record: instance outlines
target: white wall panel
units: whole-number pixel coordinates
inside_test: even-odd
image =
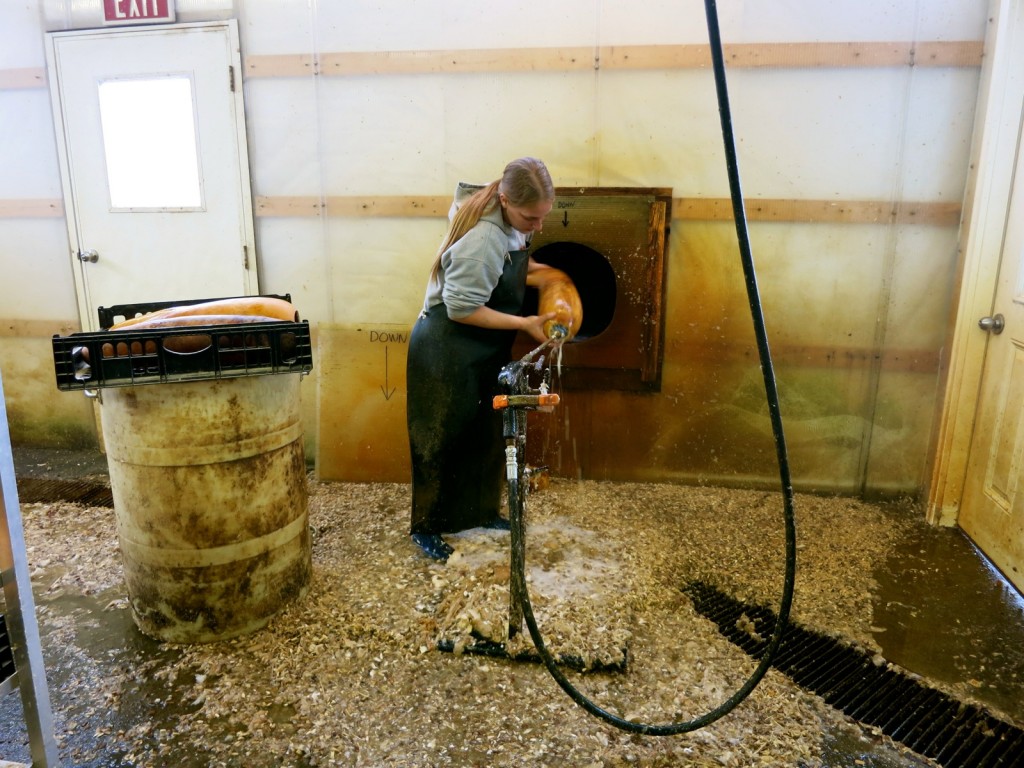
[[[309,53],[314,46],[316,24],[310,3],[293,0],[236,0],[239,23],[239,32],[244,60],[246,55],[264,55]],[[348,3],[337,3],[342,6]]]
[[[19,89],[15,90],[0,90],[0,177],[0,199],[23,198],[61,198],[61,185],[49,96],[44,89]]]
[[[930,406],[936,395],[936,381],[923,379],[919,374],[892,372],[880,378],[874,396],[874,407],[870,414],[870,453],[866,470],[865,487],[875,493],[897,494],[907,487],[919,487],[923,484],[927,461],[927,445],[920,436],[928,433],[934,413]]]
[[[634,73],[622,71],[602,73],[599,83],[597,129],[600,137],[599,184],[609,186],[657,186],[671,187],[675,196],[726,196],[728,189],[713,80],[711,72],[685,70],[669,72],[659,71]]]
[[[256,222],[257,248],[260,259],[261,292],[276,294],[290,293],[303,319],[326,322],[331,316],[333,297],[336,287],[333,282],[327,250],[327,224],[321,218],[285,217],[263,217]]]
[[[599,7],[599,45],[627,45],[704,44],[708,41],[704,4],[699,0],[650,0],[640,3],[627,0],[597,0]],[[726,9],[720,7],[719,14],[724,24]]]
[[[334,0],[315,0],[320,50],[353,51],[474,49],[589,45],[594,43],[597,26],[597,0],[559,0],[555,2],[531,2],[527,0],[507,0],[499,3],[474,0],[360,0],[341,2]]]
[[[891,199],[900,152],[901,122],[904,118],[905,73],[898,70],[839,70],[830,78],[802,70],[739,70],[729,76],[731,110],[744,192],[746,196],[806,199]],[[600,83],[601,184],[629,183],[672,186],[677,196],[727,197],[729,193],[713,79],[709,72],[603,73]]]
[[[879,307],[885,298],[879,277],[884,271],[886,256],[886,227],[873,225],[846,227],[834,225],[804,226],[793,224],[751,224],[751,243],[765,315],[773,343],[816,346],[843,349],[871,349]],[[742,289],[741,275],[736,274],[737,286]],[[739,264],[738,249],[733,258]]]
[[[834,70],[828,78],[808,71],[752,70],[737,72],[730,79],[730,99],[745,191],[749,195],[819,199],[890,199],[893,193],[905,110],[906,71],[885,69],[849,70]]]
[[[318,121],[318,87],[314,78],[255,79],[247,82],[245,92],[251,175],[254,193],[258,195],[317,195],[321,183],[320,136]]]
[[[592,138],[594,132],[593,77],[590,73],[510,73],[494,75],[470,75],[447,79],[444,91],[444,155],[447,160],[445,193],[459,180],[487,182],[499,177],[507,161],[522,156],[537,156],[546,162],[557,186],[595,183]]]
[[[2,23],[0,23],[0,68],[19,68],[44,65],[45,60],[43,37],[40,31],[41,23],[40,9],[35,2],[4,2],[2,9]]]
[[[914,28],[917,40],[982,40],[985,36],[989,18],[989,4],[983,0],[972,2],[962,2],[958,0],[918,0],[914,5],[914,10],[918,15]],[[855,1],[849,4],[856,6]]]
[[[704,4],[698,0],[645,0],[568,0],[556,2],[527,2],[481,3],[474,0],[432,0],[410,3],[403,0],[342,2],[319,0],[312,5],[320,50],[425,50],[602,45],[707,43],[707,31]],[[822,2],[815,0],[719,2],[718,12],[723,40],[728,43],[761,42],[884,41],[924,39],[955,40],[983,38],[986,14],[985,4],[943,0],[909,3],[893,0]],[[300,28],[298,4],[266,0],[248,0],[245,13],[260,21],[273,20],[282,25],[285,38]]]
[[[884,42],[925,39],[961,40],[983,38],[987,7],[984,2],[961,2],[957,0],[917,0],[913,3],[902,0],[837,0],[830,2],[815,0],[736,0],[728,3],[724,0],[717,4],[723,42],[783,42],[866,41]],[[698,9],[694,13],[703,22],[703,2],[696,2]]]
[[[320,161],[326,195],[405,195],[438,194],[443,188],[441,171],[446,157],[444,134],[445,116],[449,108],[445,101],[443,84],[437,77],[429,75],[327,78],[319,86],[323,143]]]
[[[76,299],[72,281],[67,231],[63,218],[0,219],[0,233],[2,240],[0,247],[0,262],[3,266],[4,276],[0,281],[0,316],[7,319],[72,321],[77,325]]]
[[[956,231],[946,228],[911,226],[899,226],[891,279],[891,303],[887,312],[884,343],[888,348],[940,350],[945,340],[946,326],[955,275],[958,239]]]
[[[953,202],[960,201],[964,197],[968,166],[962,159],[968,156],[974,125],[974,105],[979,83],[979,71],[955,69],[915,69],[906,106],[906,134],[904,154],[901,164],[903,171],[901,198],[910,200],[921,199]]]
[[[407,323],[411,326],[421,308],[430,268],[444,233],[444,222],[432,219],[398,221],[386,219],[352,220],[334,219],[329,221],[330,273],[335,297],[333,323]]]

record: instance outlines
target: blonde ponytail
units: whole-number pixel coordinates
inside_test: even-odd
[[[478,223],[482,217],[491,211],[498,202],[498,192],[501,180],[496,180],[478,190],[459,206],[451,221],[447,232],[437,252],[431,271],[431,280],[436,279],[441,267],[442,256],[448,249]]]
[[[553,200],[555,196],[554,186],[545,164],[540,159],[525,157],[510,162],[506,167],[501,178],[478,190],[459,207],[437,252],[431,271],[431,279],[436,280],[441,269],[442,255],[479,222],[481,218],[491,212],[499,201],[499,193],[503,193],[511,205],[520,206],[532,205],[542,200]]]

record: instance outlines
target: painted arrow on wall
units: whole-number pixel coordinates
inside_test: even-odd
[[[383,386],[381,386],[382,393],[384,394],[385,400],[390,400],[390,398],[394,393],[398,387],[393,387],[389,389],[389,358],[388,347],[385,345],[385,382]]]

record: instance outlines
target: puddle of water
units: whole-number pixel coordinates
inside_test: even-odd
[[[828,768],[850,768],[854,765],[858,768],[913,768],[934,765],[910,753],[900,753],[880,739],[876,739],[863,732],[830,730],[824,734],[823,742],[822,765]]]
[[[875,574],[879,587],[875,600],[873,619],[875,637],[886,659],[912,672],[946,683],[1020,722],[1024,720],[1024,600],[958,529],[915,526],[886,567]]]

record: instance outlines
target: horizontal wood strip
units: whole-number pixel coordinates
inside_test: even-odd
[[[723,52],[728,66],[740,68],[828,68],[922,66],[943,67],[980,66],[983,52],[983,41],[938,41],[927,43],[896,42],[740,44],[725,45]],[[708,45],[689,45],[602,47],[600,54],[601,68],[702,68],[710,65],[710,53]]]
[[[317,63],[313,55],[305,54],[278,54],[276,55],[256,55],[243,57],[243,68],[245,77],[287,77],[310,76],[318,73]]]
[[[325,212],[327,216],[348,217],[432,217],[447,216],[451,203],[451,198],[447,196],[387,196],[374,198],[351,196],[331,196],[324,198],[313,196],[295,196],[291,197],[257,197],[255,201],[255,214],[263,217],[318,216]]]
[[[877,365],[881,371],[893,372],[935,374],[938,370],[940,355],[939,350],[913,349],[888,349],[876,350],[865,348],[777,344],[771,347],[773,362],[784,368],[827,368],[861,370]],[[760,357],[756,345],[732,344],[712,344],[695,341],[677,341],[669,344],[666,353],[670,358],[687,360],[687,365],[713,367],[720,364],[756,363]]]
[[[551,48],[427,51],[406,51],[326,53],[320,57],[320,74],[329,75],[403,74],[516,71],[558,71],[591,70],[596,68],[596,51],[593,47],[570,48]]]
[[[955,226],[959,224],[961,210],[960,203],[905,202],[897,205],[882,201],[830,201],[756,198],[747,200],[745,204],[747,219],[751,221],[826,223],[912,223],[934,226]],[[341,217],[385,217],[408,218],[446,216],[452,202],[449,196],[392,196],[371,198],[358,196],[333,196],[322,199],[314,196],[292,197],[265,197],[257,197],[255,205],[256,215],[262,217],[287,217],[327,215]],[[698,221],[730,221],[734,218],[730,198],[674,198],[672,219]]]
[[[63,203],[61,199],[27,199],[0,199],[0,218],[46,218],[63,217],[64,213]]]
[[[66,335],[81,331],[80,323],[77,319],[49,320],[29,320],[10,318],[0,319],[0,338],[41,338],[50,339],[54,335]]]
[[[909,202],[895,204],[883,201],[837,201],[752,198],[745,201],[745,211],[748,221],[773,221],[847,223],[913,223],[936,226],[955,226],[960,223],[961,203]],[[673,202],[673,219],[711,221],[733,221],[732,199],[726,198],[676,198]]]
[[[707,44],[548,48],[329,52],[316,59],[306,54],[255,55],[245,58],[246,75],[250,77],[288,77],[319,74],[329,76],[460,73],[510,71],[578,71],[595,69],[682,69],[710,67],[710,50]],[[983,53],[983,41],[917,42],[752,43],[724,45],[727,65],[738,68],[844,68],[917,66],[940,67],[980,67]]]
[[[984,56],[984,41],[936,41],[932,42],[920,41],[914,44],[913,53],[913,62],[914,66],[937,67],[980,67]]]
[[[897,223],[936,226],[955,226],[959,224],[961,209],[960,203],[906,202],[895,205],[884,201],[836,201],[753,198],[744,202],[748,221],[865,224]],[[452,203],[449,196],[383,196],[374,198],[359,196],[261,196],[254,201],[256,217],[314,217],[324,214],[336,217],[398,218],[445,217]],[[730,198],[674,198],[672,219],[695,221],[733,221],[732,204]],[[57,199],[0,199],[0,218],[58,218],[64,215],[62,200]]]
[[[425,51],[329,52],[316,57],[311,54],[254,55],[245,57],[244,68],[247,77],[295,77],[321,74],[330,76],[515,71],[567,71],[597,69],[676,69],[703,68],[711,66],[709,48],[706,44],[513,49]],[[725,45],[724,52],[728,66],[740,68],[793,68],[926,66],[931,67],[980,67],[983,53],[983,41],[912,42],[758,43]],[[42,88],[48,84],[44,67],[0,69],[0,89]]]
[[[0,89],[16,89],[45,87],[47,83],[46,71],[44,67],[21,68],[0,69]]]

